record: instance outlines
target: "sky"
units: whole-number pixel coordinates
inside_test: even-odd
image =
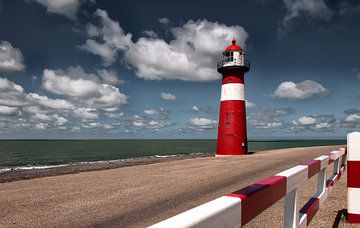
[[[222,57],[223,50],[230,45],[233,37],[246,52],[251,62],[251,69],[245,76],[245,95],[247,102],[247,115],[248,137],[252,139],[332,139],[345,138],[347,132],[356,131],[360,126],[360,29],[360,5],[358,1],[340,0],[250,0],[225,2],[215,1],[155,1],[45,0],[0,0],[0,139],[145,139],[215,139],[217,135],[218,114],[222,76],[216,71],[216,64]]]

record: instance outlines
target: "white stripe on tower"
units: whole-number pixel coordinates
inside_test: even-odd
[[[227,83],[229,84],[224,84],[222,85],[221,94],[221,101],[234,100],[245,100],[244,91],[244,84],[238,83]]]

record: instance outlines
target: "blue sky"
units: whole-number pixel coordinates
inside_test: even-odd
[[[220,60],[222,52],[230,43],[233,37],[246,50],[251,62],[251,70],[246,74],[245,85],[247,104],[248,135],[250,139],[299,138],[344,138],[347,132],[357,130],[360,125],[360,52],[359,39],[360,4],[356,1],[296,0],[254,0],[223,3],[216,1],[135,1],[56,0],[0,0],[0,139],[25,138],[181,138],[216,138],[221,77],[216,71],[216,62]]]

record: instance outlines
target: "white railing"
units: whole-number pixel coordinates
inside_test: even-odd
[[[199,206],[151,226],[152,228],[179,227],[240,227],[246,224],[255,217],[282,198],[285,197],[284,227],[288,228],[305,227],[309,224],[321,205],[322,205],[330,192],[332,187],[341,176],[345,168],[345,147],[325,155],[321,156],[305,163],[294,167],[242,189]],[[299,205],[299,187],[309,179],[316,174],[318,175],[317,187],[317,191],[305,205],[300,210]],[[333,174],[330,178],[326,179],[326,169],[333,162]]]
[[[218,70],[225,67],[235,67],[233,66],[245,67],[248,71],[250,67],[250,61],[246,59],[241,59],[230,57],[224,59],[223,60],[218,62],[217,64],[217,68]]]

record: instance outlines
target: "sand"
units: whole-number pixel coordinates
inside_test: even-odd
[[[190,158],[125,167],[96,171],[83,172],[58,176],[54,176],[9,182],[0,184],[0,227],[86,227],[90,226],[107,227],[145,227],[196,206],[226,194],[240,189],[255,182],[268,177],[293,166],[334,150],[341,146],[326,146],[322,147],[297,148],[276,150],[257,153],[249,156],[218,158],[210,157]],[[312,227],[331,227],[338,211],[346,207],[346,181],[343,177],[311,224]],[[246,227],[282,227],[283,203],[280,201],[249,223]],[[302,204],[315,192],[315,178],[314,177],[301,188]]]

